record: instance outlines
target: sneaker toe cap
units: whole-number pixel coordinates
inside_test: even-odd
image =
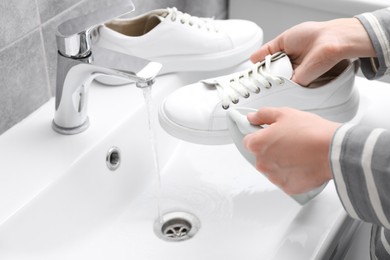
[[[196,83],[177,90],[168,96],[163,103],[162,107],[163,113],[162,113],[167,121],[184,128],[188,128],[193,130],[208,131],[210,130],[215,104],[219,102],[218,97],[214,91],[205,91],[208,87],[201,83]]]

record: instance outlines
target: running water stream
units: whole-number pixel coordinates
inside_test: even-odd
[[[150,141],[153,155],[155,173],[157,180],[157,192],[156,190],[157,196],[157,204],[158,218],[160,222],[162,222],[161,199],[161,194],[162,190],[161,185],[161,177],[159,161],[157,145],[156,130],[156,126],[154,126],[153,117],[153,113],[152,90],[152,86],[142,88],[145,101],[145,104],[147,112]]]

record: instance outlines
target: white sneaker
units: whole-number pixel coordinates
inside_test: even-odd
[[[179,11],[175,8],[166,8],[152,11],[137,17],[129,19],[117,19],[103,25],[99,29],[98,45],[102,47],[148,59],[152,61],[161,63],[163,67],[161,73],[165,73],[185,71],[203,71],[218,70],[234,66],[248,59],[253,52],[262,45],[263,37],[263,30],[253,22],[244,20],[215,20],[211,18],[199,18]]]
[[[204,144],[223,144],[231,142],[226,121],[226,110],[230,107],[244,107],[256,109],[267,106],[279,107],[285,106],[315,113],[330,120],[344,122],[353,118],[357,111],[359,102],[359,96],[357,91],[354,87],[355,74],[358,67],[357,62],[346,60],[338,64],[308,87],[303,87],[290,80],[294,71],[288,56],[283,53],[277,53],[266,57],[265,61],[255,64],[252,69],[220,77],[204,80],[178,89],[169,95],[163,102],[159,110],[159,119],[162,126],[167,132],[174,136],[187,141]]]

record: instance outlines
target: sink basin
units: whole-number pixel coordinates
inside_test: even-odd
[[[54,100],[50,101],[19,124],[0,136],[0,154],[2,162],[0,180],[0,259],[40,259],[149,259],[301,259],[326,259],[343,254],[358,223],[347,216],[339,200],[333,182],[329,183],[323,192],[305,206],[301,206],[268,181],[243,158],[233,144],[217,146],[191,144],[174,138],[165,133],[159,126],[156,113],[152,117],[157,135],[157,151],[161,168],[161,187],[155,169],[144,100],[141,90],[131,86],[107,87],[94,82],[90,89],[89,113],[91,125],[87,131],[73,136],[63,136],[56,133],[50,128],[54,110]],[[197,232],[190,239],[183,241],[168,241],[160,238],[155,227],[160,217],[173,212],[183,212],[191,214],[199,220]],[[212,75],[201,73],[183,73],[160,76],[153,87],[154,107],[173,90],[181,86]],[[107,164],[107,153],[112,147],[118,150],[117,156],[108,157],[110,163],[120,163],[116,170],[108,169]],[[361,120],[363,112],[359,112],[355,120]],[[363,99],[362,106],[369,104],[368,99]],[[366,81],[359,79],[360,84],[364,85]],[[359,111],[366,111],[363,106]]]

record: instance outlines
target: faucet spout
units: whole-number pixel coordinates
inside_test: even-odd
[[[82,132],[87,129],[89,125],[89,121],[87,113],[88,93],[90,83],[98,76],[113,77],[123,79],[129,82],[136,82],[137,87],[145,87],[153,85],[154,81],[162,66],[160,63],[153,62],[145,59],[128,55],[103,48],[94,46],[89,56],[77,59],[64,56],[58,53],[57,68],[55,115],[52,124],[53,129],[57,132],[63,134],[76,134]]]
[[[88,91],[90,83],[99,76],[120,78],[126,82],[136,82],[137,87],[146,87],[152,85],[161,68],[161,64],[137,57],[131,56],[95,46],[94,44],[96,39],[94,33],[98,36],[98,27],[105,22],[134,10],[134,6],[130,0],[106,0],[108,6],[86,15],[70,19],[64,22],[58,26],[56,36],[58,53],[57,56],[57,75],[56,90],[55,113],[52,126],[55,131],[62,134],[77,134],[87,129],[89,125],[89,120],[87,114]]]
[[[135,81],[137,87],[145,87],[150,86],[154,83],[154,79],[160,71],[161,64],[140,58],[131,56],[95,46],[93,34],[97,32],[98,26],[114,18],[133,11],[134,6],[131,0],[107,0],[102,8],[83,16],[69,19],[58,26],[56,36],[58,53],[57,56],[57,74],[55,112],[52,126],[55,131],[62,134],[76,134],[88,129],[89,121],[87,114],[88,89],[93,79],[98,76],[115,77],[130,82]]]
[[[92,50],[93,52],[93,64],[102,68],[106,68],[111,70],[111,72],[105,75],[111,77],[116,77],[127,80],[130,82],[136,82],[136,87],[145,87],[148,85],[152,85],[156,76],[160,71],[162,66],[160,63],[155,62],[142,58],[128,55],[111,50],[96,46],[94,46]]]

